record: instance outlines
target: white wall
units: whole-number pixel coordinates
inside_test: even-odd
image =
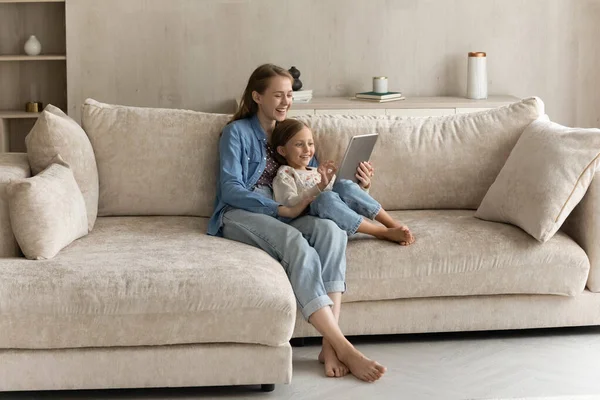
[[[600,126],[600,74],[597,67],[600,62],[600,53],[594,42],[600,40],[600,0],[301,0],[285,1],[261,0],[67,0],[68,97],[70,114],[78,118],[80,105],[87,96],[106,102],[132,105],[183,108],[214,112],[232,112],[234,105],[233,98],[240,95],[251,71],[260,63],[271,62],[287,67],[294,65],[301,70],[304,84],[318,95],[347,95],[370,88],[372,75],[387,75],[390,80],[390,89],[401,90],[408,96],[433,95],[464,95],[467,51],[487,51],[488,57],[489,90],[491,94],[538,95],[546,102],[548,112],[553,119],[564,124]]]

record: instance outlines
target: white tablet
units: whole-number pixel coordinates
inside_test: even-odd
[[[357,183],[359,182],[355,175],[360,162],[367,161],[369,160],[379,135],[377,133],[353,136],[347,148],[337,175],[337,179],[347,179]]]

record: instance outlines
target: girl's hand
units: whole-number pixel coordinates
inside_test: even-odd
[[[317,167],[317,170],[321,176],[321,181],[318,185],[319,189],[323,191],[331,181],[337,171],[337,166],[336,168],[334,161],[329,160]]]
[[[367,162],[361,162],[357,168],[356,178],[358,179],[360,186],[364,189],[370,188],[371,184],[371,179],[374,175],[374,169],[368,160]]]
[[[291,218],[295,218],[302,214],[302,213],[307,207],[315,198],[310,196],[305,198],[300,202],[294,206],[290,207],[286,206],[278,206],[278,212],[279,216],[284,217]]]

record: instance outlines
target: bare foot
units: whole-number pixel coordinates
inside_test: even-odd
[[[338,358],[336,354],[334,349],[328,344],[324,344],[323,348],[318,357],[320,363],[324,364],[325,371],[325,375],[329,377],[341,377],[345,376],[350,372],[348,368]]]
[[[340,355],[339,359],[349,368],[351,373],[357,378],[367,382],[374,382],[383,376],[387,369],[383,366],[375,361],[369,359],[353,347],[345,353]]]
[[[407,227],[400,222],[395,220],[394,221],[391,226],[388,227],[391,228],[404,228],[408,229],[408,227]]]
[[[410,231],[408,227],[403,225],[403,226],[399,227],[406,232],[409,238],[409,240],[403,245],[410,245],[414,243],[415,242],[415,238],[411,231]]]
[[[407,226],[400,224],[399,228],[404,231],[405,231],[408,236],[408,241],[405,241],[403,245],[409,245],[414,243],[415,241],[414,235],[412,235],[412,233]]]
[[[388,228],[386,232],[382,234],[382,238],[387,240],[396,242],[402,245],[409,245],[414,243],[414,238],[412,234],[408,228],[404,226],[397,228]]]

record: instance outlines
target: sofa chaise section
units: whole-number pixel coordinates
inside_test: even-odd
[[[207,219],[194,217],[101,217],[90,234],[66,247],[52,260],[32,261],[23,258],[3,259],[0,271],[0,348],[48,349],[57,348],[170,345],[208,343],[241,343],[274,346],[286,345],[291,335],[296,309],[295,299],[288,280],[280,265],[265,253],[246,245],[205,235]],[[32,326],[38,326],[35,336],[30,331]],[[248,256],[255,262],[248,263]]]

